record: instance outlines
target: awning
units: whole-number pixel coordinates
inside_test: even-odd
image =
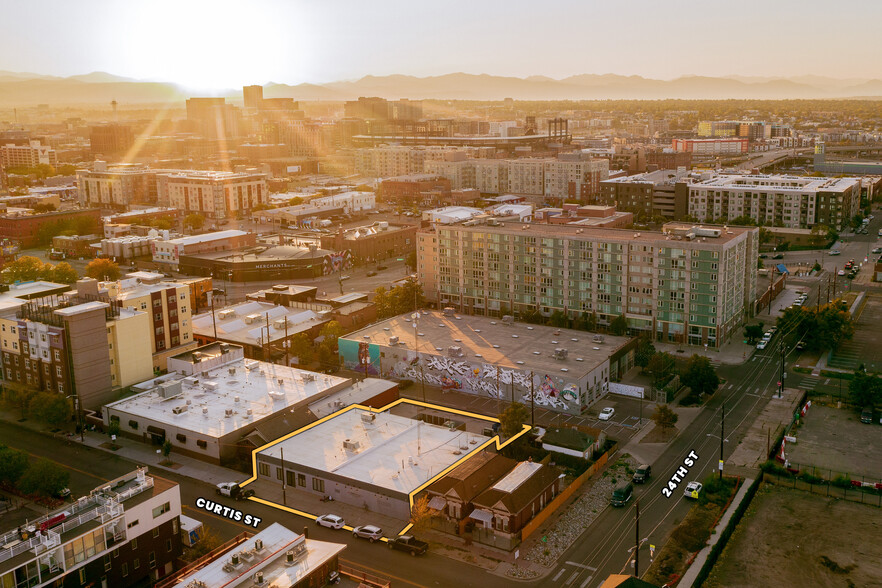
[[[152,434],[153,435],[162,436],[164,437],[166,433],[165,429],[164,429],[151,425],[147,427],[147,432]]]
[[[442,510],[446,507],[447,501],[443,497],[439,496],[435,496],[428,502],[428,507],[435,510]]]
[[[492,524],[493,518],[493,514],[489,511],[482,509],[475,508],[468,517],[482,522],[488,526]]]

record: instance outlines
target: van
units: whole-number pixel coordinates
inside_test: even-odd
[[[633,487],[631,483],[627,483],[613,490],[610,502],[611,506],[617,507],[624,506],[631,499],[633,492]]]
[[[863,423],[871,424],[873,421],[873,408],[868,407],[862,410],[860,421]]]
[[[638,466],[632,478],[632,482],[636,484],[644,483],[651,475],[651,466],[646,464]]]

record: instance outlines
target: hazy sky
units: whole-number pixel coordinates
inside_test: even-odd
[[[105,71],[124,76],[167,80],[201,90],[272,81],[290,83],[323,82],[397,73],[424,76],[460,71],[515,76],[543,75],[556,78],[582,73],[611,73],[669,79],[688,74],[706,75],[787,76],[811,74],[839,77],[881,77],[877,28],[882,19],[882,3],[877,0],[831,2],[815,0],[745,0],[735,3],[718,0],[447,0],[443,1],[411,0],[0,0],[0,69],[60,75]]]

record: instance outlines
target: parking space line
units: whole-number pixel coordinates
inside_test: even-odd
[[[556,582],[563,574],[565,571],[566,573],[566,568],[561,568],[557,574],[554,577],[552,581]]]
[[[580,586],[580,588],[585,588],[591,580],[592,580],[593,576],[588,576],[582,583]]]
[[[567,586],[571,584],[575,581],[579,574],[578,570],[573,572],[573,573],[565,583]]]

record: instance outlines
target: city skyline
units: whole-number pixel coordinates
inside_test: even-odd
[[[447,3],[442,10],[424,5],[401,8],[390,1],[364,5],[347,1],[322,6],[271,0],[255,3],[245,12],[230,1],[204,1],[113,4],[105,0],[73,4],[44,0],[25,4],[10,4],[0,28],[0,70],[29,71],[44,75],[67,76],[103,71],[129,78],[170,82],[192,90],[220,91],[250,83],[326,83],[377,75],[435,76],[456,72],[516,77],[545,76],[556,79],[582,74],[634,75],[667,80],[687,76],[737,76],[777,78],[811,75],[864,80],[879,77],[867,57],[874,49],[871,36],[856,35],[848,11],[832,13],[820,2],[747,3],[738,10],[685,0],[672,6],[639,1],[626,14],[614,5],[558,0],[545,4],[540,11],[526,2]],[[861,11],[867,21],[882,15],[882,6],[861,1]],[[15,50],[38,42],[44,47],[40,52]],[[768,35],[766,23],[788,23]],[[138,27],[112,26],[114,22],[137,23]],[[658,39],[659,30],[674,32]],[[823,44],[813,41],[823,31]]]

